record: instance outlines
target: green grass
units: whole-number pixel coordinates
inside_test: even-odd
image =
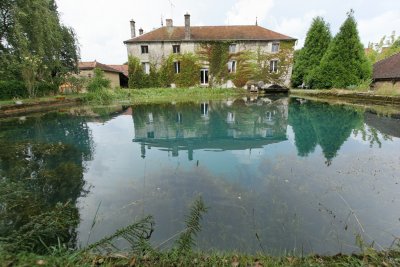
[[[192,101],[213,100],[220,100],[232,97],[237,97],[247,93],[245,90],[239,89],[203,88],[150,88],[146,89],[120,89],[103,91],[102,93],[89,93],[84,96],[84,98],[88,103],[103,104],[108,104],[112,102],[126,102],[131,104],[148,103],[182,102]]]
[[[0,258],[1,266],[106,266],[400,266],[400,251],[378,252],[371,249],[359,255],[350,255],[320,256],[314,255],[303,257],[288,256],[274,257],[263,254],[247,255],[249,254],[209,252],[211,253],[195,252],[183,255],[179,255],[174,252],[162,252],[138,256],[127,253],[117,253],[106,256],[59,250],[55,250],[51,255],[43,256],[27,253],[23,253],[15,255],[8,255],[0,252]]]

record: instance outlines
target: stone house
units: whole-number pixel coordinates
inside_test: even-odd
[[[224,26],[191,26],[190,15],[186,14],[184,17],[184,26],[174,26],[172,19],[166,19],[166,25],[146,33],[139,29],[139,36],[136,35],[136,28],[135,21],[131,20],[131,38],[123,43],[127,46],[128,56],[138,57],[146,74],[150,73],[150,67],[153,65],[157,67],[171,54],[195,53],[201,48],[201,44],[209,42],[229,42],[229,53],[238,53],[244,51],[252,51],[255,53],[259,52],[271,55],[273,56],[266,67],[269,68],[270,73],[278,74],[278,69],[280,62],[277,58],[273,58],[274,54],[278,54],[283,44],[289,44],[289,48],[290,52],[287,57],[293,58],[294,47],[296,39],[287,36],[256,25]],[[209,66],[207,62],[203,62],[201,70],[199,70],[199,84],[205,86],[209,85]],[[287,86],[290,84],[292,65],[292,59],[287,71],[282,74],[283,84]],[[238,62],[232,58],[227,64],[227,68],[230,74],[236,72]],[[174,67],[175,73],[180,73],[180,62],[174,62]],[[235,87],[231,81],[227,81],[225,87]]]
[[[112,88],[121,87],[127,87],[128,81],[128,65],[108,65],[95,61],[91,62],[79,62],[78,68],[80,77],[85,77],[90,78],[94,76],[94,69],[97,68],[101,69],[104,73],[105,78],[110,79]]]
[[[391,56],[378,62],[373,65],[373,89],[377,89],[385,87],[386,88],[394,88],[400,92],[400,53]]]

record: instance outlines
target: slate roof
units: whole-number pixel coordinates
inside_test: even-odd
[[[395,54],[390,57],[382,60],[374,64],[373,69],[373,79],[376,80],[389,80],[393,79],[400,80],[400,53]]]
[[[290,40],[295,41],[296,39],[270,30],[257,25],[244,25],[240,26],[190,26],[191,34],[190,41],[215,41],[219,40],[250,41],[257,41]],[[175,27],[177,26],[171,27],[165,26],[124,42],[125,43],[157,42],[164,41],[185,41],[185,27],[181,26]]]

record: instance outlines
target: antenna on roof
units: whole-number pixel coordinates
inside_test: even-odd
[[[165,26],[163,24],[163,15],[161,13],[161,27]]]
[[[172,2],[171,0],[168,0],[171,6],[171,20],[173,17],[173,9],[175,6]]]
[[[256,21],[255,25],[258,26],[258,17],[256,17]]]

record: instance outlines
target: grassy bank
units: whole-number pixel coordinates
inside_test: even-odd
[[[30,113],[48,111],[62,106],[71,105],[77,105],[81,103],[92,105],[126,104],[155,103],[163,103],[212,100],[221,100],[229,98],[235,98],[242,95],[246,95],[247,91],[242,89],[198,88],[150,88],[148,89],[127,89],[101,90],[91,93],[68,95],[49,96],[41,98],[21,99],[17,99],[0,101],[0,117],[18,116]]]
[[[42,256],[34,254],[24,253],[13,255],[7,255],[0,252],[0,261],[3,266],[108,266],[208,266],[400,266],[400,251],[380,252],[373,250],[369,250],[362,254],[356,255],[315,256],[300,257],[290,256],[274,257],[262,254],[253,255],[249,255],[237,253],[226,253],[226,254],[215,252],[207,253],[195,252],[183,255],[178,255],[172,252],[158,253],[150,254],[143,256],[121,253],[112,254],[107,256],[103,256],[97,255],[55,250],[52,255]]]
[[[147,89],[127,89],[105,90],[99,92],[86,94],[83,98],[88,103],[102,104],[114,102],[124,102],[132,104],[149,103],[181,102],[193,101],[216,100],[221,100],[246,94],[248,91],[241,89],[232,89],[210,88],[149,88]]]

